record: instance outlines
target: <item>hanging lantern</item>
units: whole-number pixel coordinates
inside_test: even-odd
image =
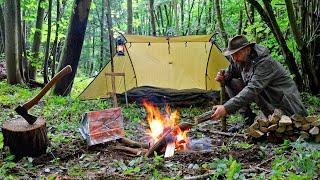
[[[124,40],[120,37],[118,37],[116,41],[116,47],[117,45],[116,51],[118,56],[124,56]]]

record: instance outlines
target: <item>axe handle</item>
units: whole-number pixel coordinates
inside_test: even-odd
[[[28,110],[31,108],[40,101],[40,100],[50,89],[57,81],[67,74],[73,71],[70,65],[68,65],[65,67],[52,78],[45,86],[40,92],[39,94],[32,99],[25,103],[22,107]]]

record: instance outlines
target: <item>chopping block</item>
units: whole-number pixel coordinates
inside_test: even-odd
[[[19,118],[4,122],[2,126],[2,131],[4,138],[4,145],[9,147],[11,154],[15,155],[15,159],[19,159],[25,156],[37,157],[38,155],[45,154],[49,142],[47,136],[46,122],[43,117],[38,117],[34,124],[30,125],[24,118],[21,117]]]

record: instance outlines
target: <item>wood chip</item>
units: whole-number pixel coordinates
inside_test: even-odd
[[[292,120],[290,119],[291,118],[285,115],[283,115],[280,120],[279,122],[279,126],[284,126],[291,125],[292,124]]]
[[[274,124],[268,127],[268,131],[275,131],[278,127],[278,125],[276,124]]]
[[[317,121],[317,116],[309,116],[305,118],[307,122],[311,123]]]
[[[319,128],[318,127],[314,127],[310,129],[309,133],[313,135],[315,135],[319,134]]]
[[[251,129],[248,133],[249,135],[253,137],[258,138],[264,135],[264,133],[258,130]]]

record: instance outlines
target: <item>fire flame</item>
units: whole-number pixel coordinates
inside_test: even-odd
[[[153,144],[157,142],[161,138],[163,134],[173,129],[175,129],[174,134],[176,140],[175,141],[175,148],[179,150],[184,149],[185,149],[188,142],[188,137],[187,135],[188,131],[182,131],[177,124],[179,120],[180,116],[179,112],[175,109],[172,113],[169,105],[166,105],[165,112],[166,110],[166,114],[164,115],[161,114],[160,110],[151,103],[144,100],[143,104],[147,112],[147,119],[149,126],[150,129],[147,129],[146,134],[151,137],[152,137],[153,143]]]

